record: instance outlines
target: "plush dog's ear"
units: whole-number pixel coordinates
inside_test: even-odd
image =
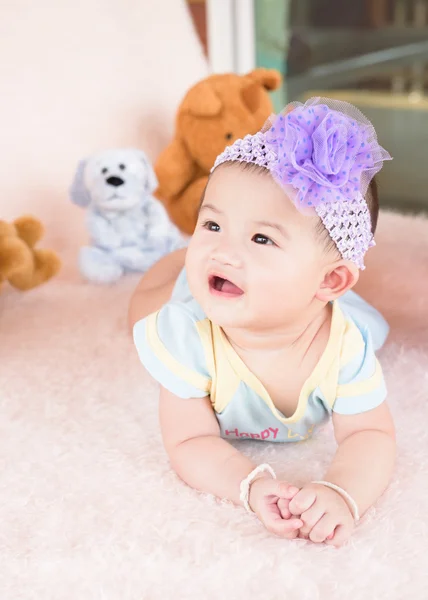
[[[157,189],[158,185],[158,181],[154,170],[152,165],[147,161],[146,163],[147,169],[147,183],[149,192],[152,193]]]
[[[145,166],[146,170],[146,182],[145,186],[148,193],[152,193],[156,190],[158,186],[158,181],[154,170],[149,160],[143,151],[139,151],[141,161],[142,161]]]
[[[83,160],[78,163],[74,178],[69,191],[72,202],[81,207],[85,208],[90,205],[91,198],[88,190],[85,185],[84,179],[84,175],[86,164],[86,160]]]

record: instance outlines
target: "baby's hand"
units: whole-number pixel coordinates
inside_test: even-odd
[[[303,521],[303,525],[300,529],[300,537],[307,538],[316,543],[324,542],[336,546],[341,546],[350,536],[354,528],[354,518],[346,502],[339,493],[323,485],[307,484],[291,500],[288,507],[291,515],[297,516]]]
[[[284,481],[279,481],[267,476],[255,479],[251,486],[249,496],[249,504],[252,509],[266,528],[269,531],[283,538],[292,539],[296,538],[303,523],[300,518],[292,518],[291,512],[287,510],[289,502],[300,490]],[[282,507],[278,507],[280,502]]]

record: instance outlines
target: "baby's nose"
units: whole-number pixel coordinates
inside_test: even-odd
[[[241,259],[238,252],[232,247],[228,245],[223,244],[215,249],[212,255],[213,259],[217,262],[221,264],[235,267],[239,267],[241,263]]]

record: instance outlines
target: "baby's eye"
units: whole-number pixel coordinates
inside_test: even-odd
[[[203,227],[207,229],[209,231],[217,232],[220,231],[220,226],[216,223],[210,220],[203,223]]]
[[[275,245],[275,244],[271,239],[266,236],[262,234],[255,234],[252,239],[255,243],[263,245]]]

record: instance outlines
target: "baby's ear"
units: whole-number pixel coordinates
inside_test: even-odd
[[[91,203],[91,197],[87,188],[84,181],[84,177],[87,160],[81,160],[78,164],[69,192],[72,202],[79,206],[86,208]]]
[[[330,302],[342,296],[348,291],[354,287],[359,278],[359,271],[356,265],[349,261],[341,260],[335,264],[327,271],[316,295],[317,299],[323,302]]]

